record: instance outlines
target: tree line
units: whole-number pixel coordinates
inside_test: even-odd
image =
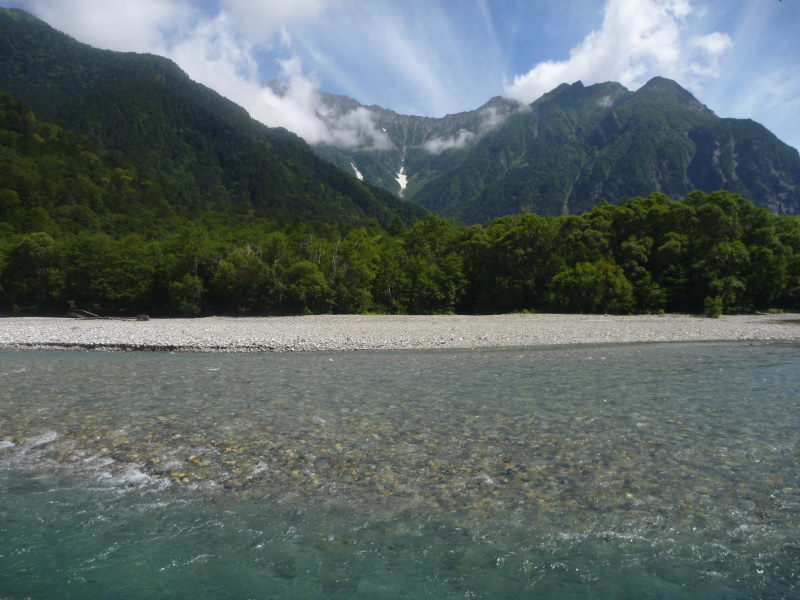
[[[584,215],[554,217],[522,214],[500,218],[486,225],[462,226],[433,214],[406,227],[397,221],[388,231],[375,225],[360,227],[314,223],[288,225],[251,214],[222,218],[216,213],[201,214],[195,219],[172,217],[169,227],[119,234],[88,228],[75,231],[36,227],[56,220],[27,219],[12,233],[13,223],[0,222],[0,305],[2,312],[24,314],[59,313],[75,307],[107,314],[199,315],[206,314],[255,315],[322,313],[488,313],[522,311],[613,313],[702,312],[712,298],[724,312],[758,311],[771,308],[800,309],[800,217],[776,216],[734,194],[695,192],[678,202],[659,194],[631,199],[620,205],[602,204]],[[5,189],[0,197],[13,196]]]

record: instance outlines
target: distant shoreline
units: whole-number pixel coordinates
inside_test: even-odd
[[[686,315],[642,315],[626,316],[557,314],[455,315],[420,316],[416,315],[320,315],[296,317],[211,317],[191,319],[154,319],[147,321],[86,320],[69,318],[29,317],[0,318],[0,350],[174,351],[199,352],[287,352],[434,349],[469,349],[615,343],[723,341],[800,342],[800,314],[784,314],[723,316],[717,319]]]

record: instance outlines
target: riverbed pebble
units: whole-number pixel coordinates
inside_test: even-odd
[[[98,320],[40,317],[0,317],[0,349],[45,349],[143,351],[264,352],[346,351],[389,349],[457,349],[607,343],[699,341],[800,341],[800,314],[725,315],[717,319],[688,315],[641,315],[631,316],[531,314],[469,316],[369,315],[322,315],[295,317],[211,317],[191,319],[152,319],[148,321]]]

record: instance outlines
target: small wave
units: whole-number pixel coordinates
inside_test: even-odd
[[[26,440],[26,443],[22,445],[27,449],[37,448],[41,446],[45,445],[54,441],[59,437],[58,433],[54,431],[47,431],[39,436]]]
[[[270,470],[270,466],[266,463],[260,460],[253,468],[252,475],[255,476],[260,474],[266,471]]]
[[[153,477],[134,466],[129,466],[125,471],[117,476],[117,479],[122,483],[128,485],[132,484],[136,485],[141,484],[148,483],[153,481]]]
[[[184,561],[173,560],[166,566],[159,568],[160,573],[173,569],[185,567],[198,562],[204,564],[215,555],[203,553]]]
[[[558,539],[565,541],[585,540],[591,537],[598,538],[603,540],[614,539],[630,542],[636,541],[645,542],[649,542],[648,538],[637,534],[616,532],[612,530],[589,532],[558,532]]]
[[[95,469],[101,469],[114,463],[115,463],[115,460],[109,457],[90,456],[82,459],[83,464],[90,468]]]
[[[112,471],[103,471],[97,474],[97,480],[108,486],[115,487],[137,487],[148,484],[154,481],[153,477],[142,471],[136,466],[128,466],[125,470],[116,472]]]

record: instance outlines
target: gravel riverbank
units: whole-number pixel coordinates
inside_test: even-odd
[[[800,314],[722,316],[718,319],[684,315],[648,315],[626,316],[539,314],[511,314],[507,315],[455,316],[323,315],[296,317],[154,319],[146,321],[84,320],[70,318],[14,317],[0,319],[0,349],[43,349],[234,352],[284,351],[341,351],[387,349],[477,348],[541,346],[567,344],[702,341],[800,341]]]

